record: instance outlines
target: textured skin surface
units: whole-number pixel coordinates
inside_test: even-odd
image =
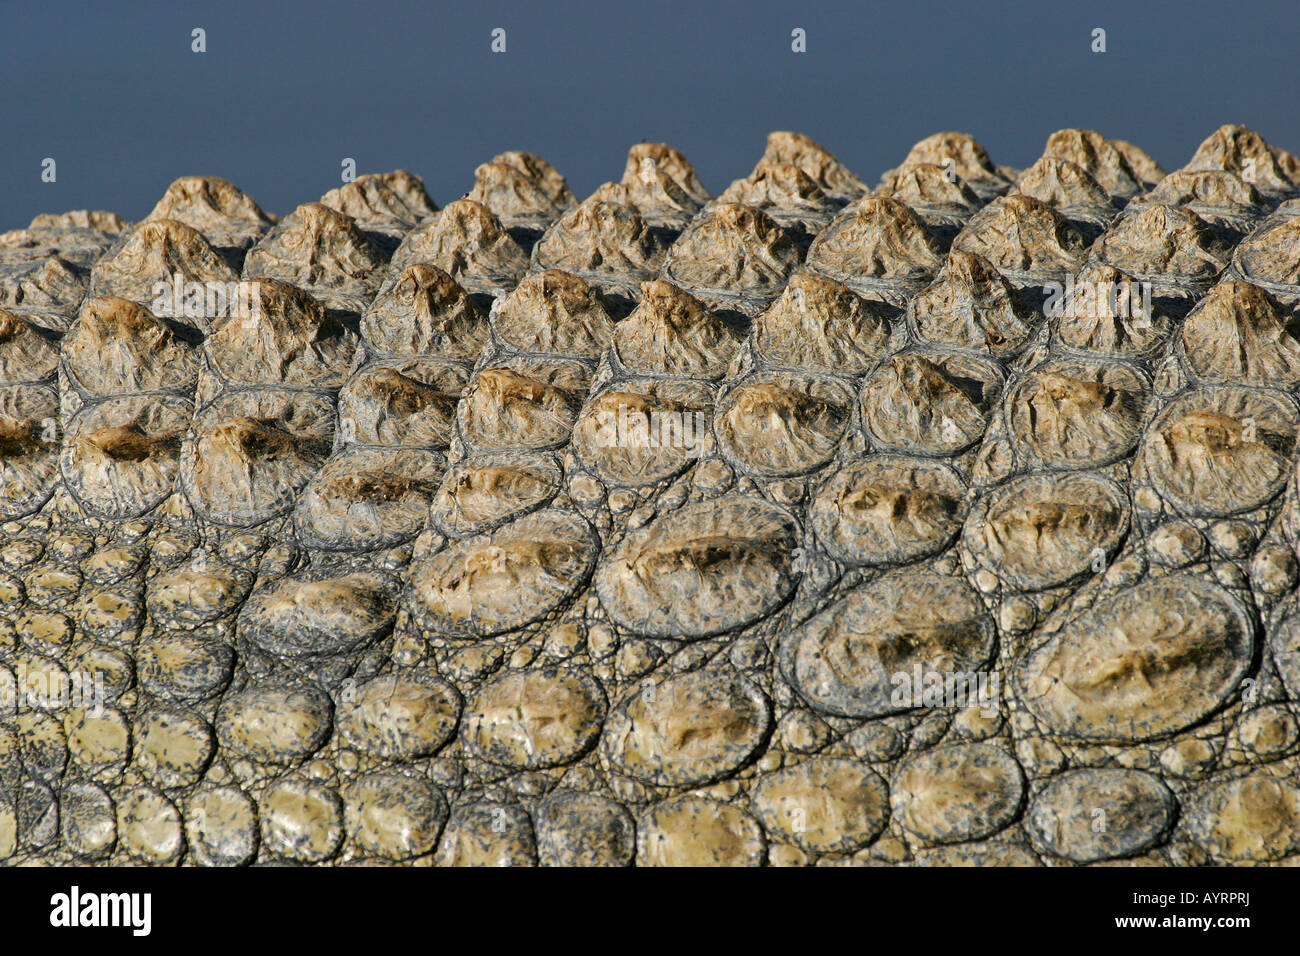
[[[1222,127],[1170,175],[1137,148],[1084,130],[1059,130],[1024,173],[997,166],[969,136],[944,132],[919,143],[874,191],[806,136],[776,132],[753,173],[711,198],[682,154],[659,143],[633,146],[623,177],[580,203],[557,170],[530,153],[507,152],[478,167],[468,196],[439,209],[409,173],[364,176],[277,220],[224,179],[178,179],[142,224],[101,212],[46,216],[0,239],[0,863],[556,865],[1240,865],[1300,860],[1300,611],[1297,607],[1300,239],[1300,161],[1241,127]],[[212,286],[156,301],[175,276]]]

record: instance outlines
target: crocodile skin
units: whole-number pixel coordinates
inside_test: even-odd
[[[580,203],[557,170],[531,153],[505,152],[479,167],[467,197],[438,209],[412,174],[364,175],[279,219],[221,178],[181,178],[140,224],[97,211],[44,216],[0,240],[0,863],[187,865],[1250,865],[1300,860],[1300,608],[1295,595],[1300,516],[1295,477],[1300,416],[1300,161],[1243,127],[1222,127],[1171,174],[1139,149],[1086,130],[1059,130],[1024,172],[998,166],[965,134],[928,137],[872,189],[806,136],[775,132],[754,171],[712,198],[680,152],[659,143],[632,147],[624,175]]]

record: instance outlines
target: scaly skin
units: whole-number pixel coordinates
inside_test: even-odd
[[[1295,481],[1300,345],[1291,333],[1300,291],[1290,158],[1240,128],[1224,127],[1169,181],[1145,153],[1087,131],[1059,131],[1019,183],[960,133],[925,139],[874,193],[810,139],[775,133],[754,172],[711,200],[681,153],[661,145],[634,146],[623,177],[581,205],[555,169],[529,153],[504,153],[479,168],[469,197],[440,212],[408,173],[362,177],[277,221],[224,179],[185,178],[136,226],[101,212],[43,218],[0,239],[0,863],[549,865],[1020,865],[1278,863],[1300,858],[1300,608],[1295,597],[1300,510]],[[191,301],[185,282],[221,283],[234,305],[217,315],[203,286]]]

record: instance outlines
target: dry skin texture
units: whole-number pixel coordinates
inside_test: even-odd
[[[1300,861],[1300,621],[1296,439],[1300,418],[1300,160],[1241,127],[1223,127],[1169,175],[1139,148],[1084,130],[1059,130],[1024,173],[994,164],[980,144],[957,132],[924,139],[873,190],[810,138],[775,132],[753,171],[711,198],[682,154],[662,143],[633,146],[623,176],[582,201],[541,157],[508,151],[479,166],[467,196],[440,209],[407,172],[364,176],[278,218],[221,178],[178,179],[141,224],[98,211],[50,215],[0,237],[0,863],[551,865],[1250,865]]]

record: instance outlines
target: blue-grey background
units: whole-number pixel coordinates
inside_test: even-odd
[[[916,0],[829,2],[627,0],[505,3],[488,0],[372,0],[366,3],[272,0],[253,3],[2,1],[0,5],[0,230],[24,225],[36,213],[93,207],[141,219],[174,177],[196,174],[224,175],[279,215],[339,184],[342,158],[354,157],[360,173],[404,167],[421,175],[439,205],[467,191],[475,165],[506,149],[533,150],[556,164],[580,197],[621,173],[628,144],[663,140],[683,150],[714,193],[752,168],[771,129],[796,129],[822,142],[869,184],[931,132],[955,128],[975,135],[998,163],[1022,166],[1034,161],[1052,130],[1079,125],[1137,143],[1170,169],[1183,164],[1203,138],[1226,121],[1251,125],[1276,145],[1300,151],[1300,4],[1295,0],[1155,3],[1049,0],[940,4]],[[1108,53],[1090,52],[1092,28],[1106,28]],[[807,30],[807,54],[790,52],[792,28]],[[42,158],[57,159],[57,183],[40,182]],[[507,53],[491,54],[490,32],[507,29]],[[192,28],[207,30],[207,53],[191,53]]]

